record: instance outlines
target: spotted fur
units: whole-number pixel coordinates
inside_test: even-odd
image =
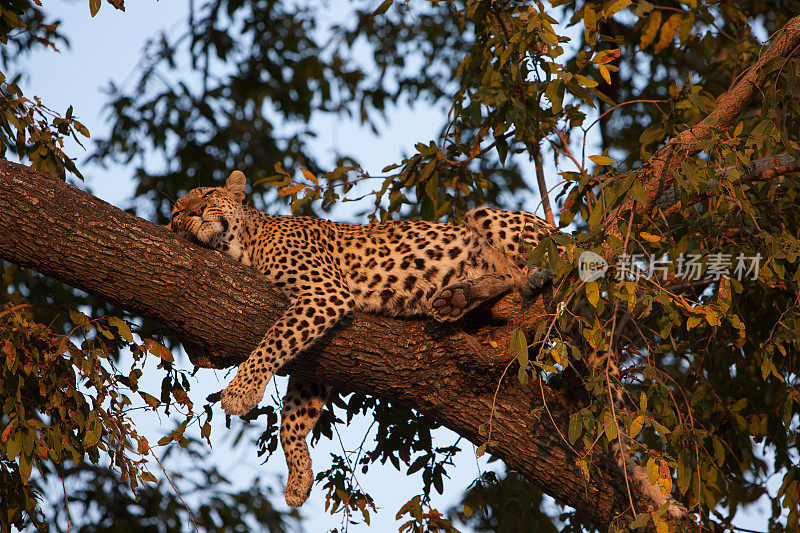
[[[242,172],[234,171],[223,187],[202,187],[194,189],[174,203],[170,228],[176,233],[203,246],[219,250],[245,265],[252,265],[290,298],[291,304],[280,319],[276,321],[247,360],[240,365],[236,376],[222,393],[222,406],[227,414],[245,414],[261,401],[268,381],[282,365],[322,336],[329,328],[354,309],[399,316],[428,315],[439,321],[454,321],[479,304],[516,287],[526,294],[536,291],[548,277],[540,271],[530,272],[525,268],[527,252],[555,227],[529,213],[481,207],[469,211],[461,224],[401,220],[365,225],[344,224],[308,217],[270,216],[242,204],[246,180]],[[290,473],[285,496],[290,506],[300,506],[308,498],[314,478],[305,438],[318,420],[328,392],[326,387],[292,378],[283,404],[281,439]]]

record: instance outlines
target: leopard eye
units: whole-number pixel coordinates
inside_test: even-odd
[[[205,198],[211,195],[217,191],[214,190],[210,190],[202,195],[201,198]]]
[[[179,210],[174,210],[171,215],[171,220],[174,220],[177,215],[183,212],[183,209],[177,209]]]

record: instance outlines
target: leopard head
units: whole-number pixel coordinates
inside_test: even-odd
[[[175,202],[168,228],[180,236],[205,247],[217,249],[226,253],[239,260],[242,254],[240,238],[240,233],[247,217],[247,210],[242,204],[246,179],[243,173],[237,170],[231,173],[223,187],[199,187],[192,190]]]

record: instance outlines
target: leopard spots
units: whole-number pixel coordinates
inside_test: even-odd
[[[225,413],[244,415],[261,401],[267,384],[278,369],[323,336],[336,323],[355,309],[398,316],[427,315],[439,321],[453,321],[484,301],[513,288],[531,289],[536,286],[525,266],[527,251],[554,228],[531,214],[518,211],[503,211],[483,206],[466,213],[462,224],[399,220],[367,225],[344,224],[308,217],[270,216],[242,204],[246,180],[242,172],[234,171],[223,187],[194,189],[175,202],[170,229],[190,241],[218,250],[256,269],[291,299],[291,305],[267,332],[221,395]],[[314,480],[305,439],[317,420],[325,398],[324,389],[292,379],[284,403],[281,438],[290,472],[286,500],[292,507],[303,504]]]

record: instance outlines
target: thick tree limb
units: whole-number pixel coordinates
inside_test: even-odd
[[[193,362],[200,366],[227,366],[242,360],[284,308],[287,301],[253,270],[216,253],[184,242],[165,229],[133,216],[67,184],[0,159],[0,258],[35,270],[103,298],[117,306],[159,320],[182,340]],[[549,417],[531,414],[545,399],[558,429],[566,435],[569,415],[576,409],[559,393],[534,381],[523,387],[512,370],[497,388],[504,365],[510,358],[505,348],[495,350],[458,330],[422,320],[402,320],[359,314],[352,321],[339,327],[311,351],[300,356],[285,370],[312,380],[393,400],[422,412],[475,443],[483,444],[478,428],[492,419],[492,439],[500,443],[491,451],[560,502],[572,506],[598,527],[605,527],[616,513],[626,508],[627,498],[619,469],[609,457],[594,461],[598,469],[587,487],[575,462],[577,457],[554,429]],[[547,318],[543,302],[526,313],[539,320]],[[511,295],[496,305],[501,310],[519,305]],[[487,327],[475,330],[478,339],[498,329]]]

